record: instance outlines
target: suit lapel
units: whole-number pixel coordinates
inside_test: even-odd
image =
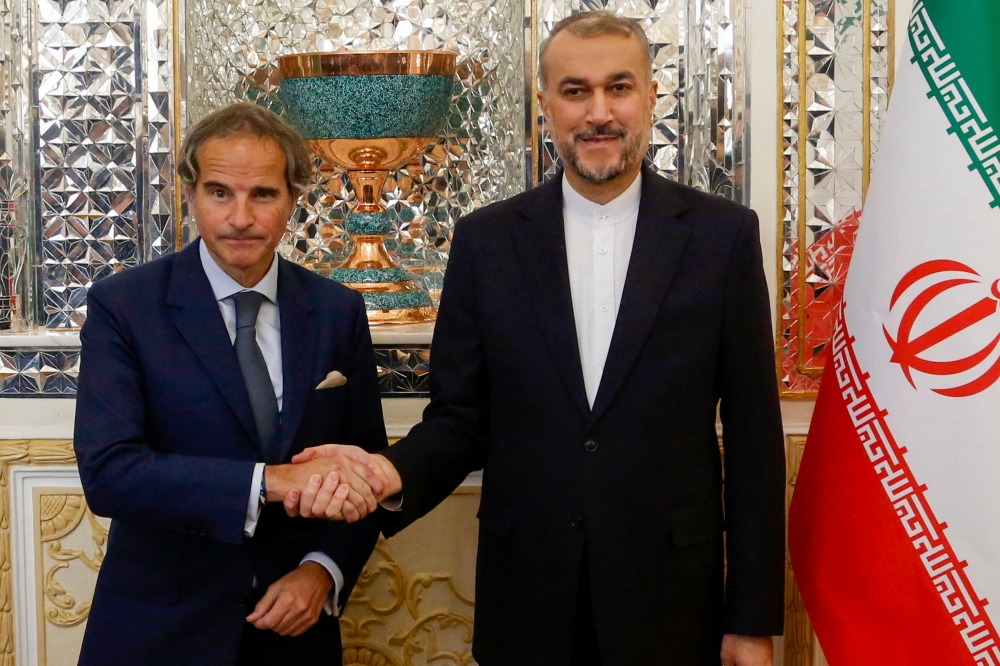
[[[247,390],[237,357],[210,284],[202,266],[199,254],[200,239],[189,245],[178,254],[173,264],[167,298],[174,324],[253,441],[258,443],[258,436]]]
[[[598,420],[617,394],[635,361],[649,333],[663,299],[682,258],[691,231],[675,217],[688,207],[674,185],[644,167],[640,207],[633,247],[616,325],[592,414],[592,422]]]
[[[560,173],[525,197],[518,211],[527,219],[515,226],[514,236],[519,263],[526,280],[536,320],[542,329],[545,340],[558,372],[574,404],[585,419],[589,416],[590,410],[586,395],[573,309],[566,252]]]
[[[316,356],[316,332],[310,321],[316,306],[308,301],[306,288],[295,273],[293,264],[279,258],[278,291],[278,304],[280,313],[283,387],[283,396],[280,426],[280,459],[284,461],[297,433],[309,395],[314,387]]]

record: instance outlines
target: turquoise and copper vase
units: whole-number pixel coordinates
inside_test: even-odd
[[[314,152],[330,164],[347,170],[358,202],[347,217],[346,227],[353,244],[346,262],[326,272],[331,278],[363,293],[371,324],[420,322],[432,320],[435,315],[430,296],[417,277],[399,266],[384,245],[391,228],[389,216],[381,201],[383,185],[389,173],[411,160],[442,133],[451,101],[456,59],[455,53],[439,51],[341,51],[280,56],[281,94],[289,121],[296,125]]]

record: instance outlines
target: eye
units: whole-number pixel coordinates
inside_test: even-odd
[[[564,96],[571,97],[579,96],[583,94],[583,89],[578,87],[572,87],[570,88],[566,88],[563,92]]]
[[[617,83],[612,86],[612,91],[618,93],[623,93],[629,91],[631,88],[630,84],[626,83]]]

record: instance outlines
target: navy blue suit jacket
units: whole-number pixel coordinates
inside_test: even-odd
[[[86,498],[94,513],[114,519],[84,641],[80,664],[231,666],[235,660],[255,579],[260,591],[296,567],[307,552],[323,551],[339,565],[347,582],[339,602],[345,602],[378,537],[377,519],[350,524],[287,518],[280,504],[264,506],[254,537],[245,538],[244,528],[253,470],[259,451],[250,402],[234,349],[201,262],[197,242],[177,253],[97,282],[88,295],[88,318],[81,333],[82,353],[75,430],[75,447]],[[331,442],[351,443],[373,451],[387,445],[369,328],[361,295],[279,258],[278,286],[284,390],[280,437],[283,460],[310,446]],[[289,658],[326,661],[340,653],[340,636],[336,618],[325,616],[293,644]],[[345,386],[318,391],[314,388],[334,369],[349,379]]]

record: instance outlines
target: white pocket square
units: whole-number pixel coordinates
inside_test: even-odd
[[[347,379],[341,372],[334,370],[329,373],[326,377],[316,388],[316,390],[332,388],[338,387],[347,384]]]

